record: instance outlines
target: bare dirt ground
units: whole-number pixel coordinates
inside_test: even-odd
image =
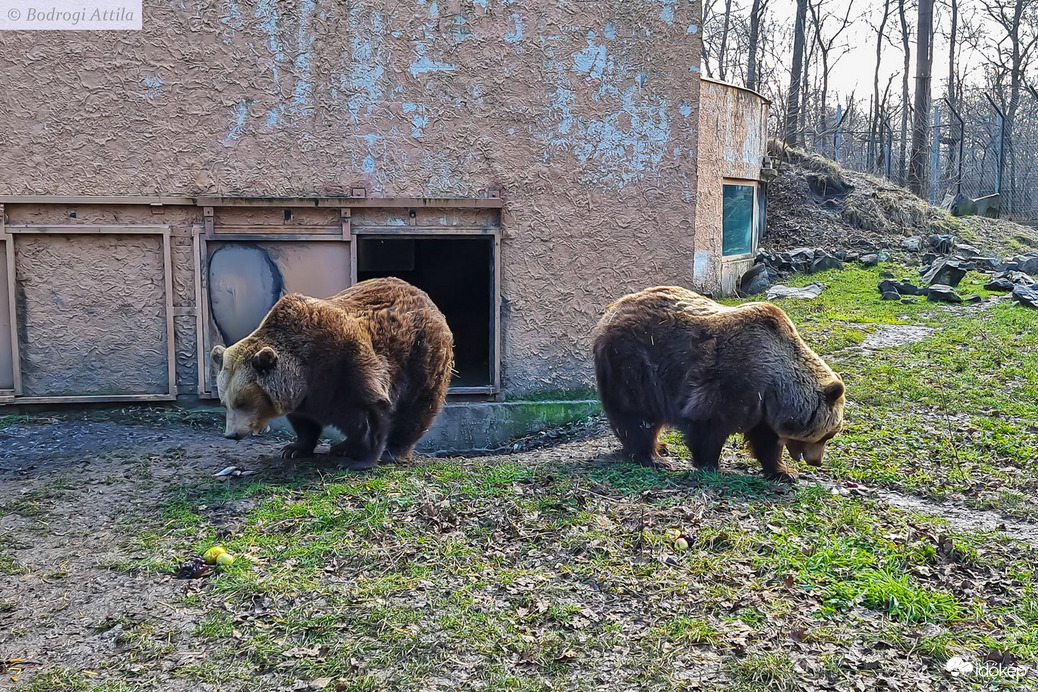
[[[253,438],[232,446],[211,431],[201,431],[182,426],[147,428],[107,422],[56,421],[48,424],[11,425],[0,430],[0,545],[7,543],[16,562],[24,567],[24,573],[0,574],[0,661],[22,658],[23,677],[30,677],[33,669],[58,666],[87,671],[122,655],[121,623],[163,619],[188,638],[196,624],[169,602],[180,597],[191,584],[107,568],[127,556],[120,553],[130,526],[139,521],[154,521],[154,509],[182,486],[208,479],[216,472],[242,458],[256,459],[274,452],[276,440]],[[168,690],[192,689],[191,683],[171,681]],[[0,679],[0,687],[13,683],[10,671]],[[190,660],[195,654],[186,646],[181,659]]]

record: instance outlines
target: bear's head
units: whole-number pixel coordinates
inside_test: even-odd
[[[301,370],[292,358],[251,336],[229,347],[216,346],[211,353],[212,362],[220,369],[217,380],[219,399],[227,410],[225,437],[239,440],[254,432],[262,432],[272,418],[285,415],[296,409],[306,394]]]
[[[795,435],[782,439],[791,457],[796,461],[802,460],[811,465],[821,466],[827,443],[842,429],[845,400],[845,387],[841,378],[834,373],[836,378],[828,383],[821,391],[818,402],[810,418],[810,427],[805,430],[798,430]]]

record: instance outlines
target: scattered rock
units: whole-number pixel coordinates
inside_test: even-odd
[[[879,250],[876,254],[880,262],[885,262],[890,259],[890,255],[887,251]]]
[[[954,242],[954,236],[949,234],[933,234],[929,236],[929,244],[931,249],[936,253],[942,255],[948,255],[952,250]]]
[[[963,299],[951,286],[943,284],[930,285],[927,295],[928,300],[934,302],[963,303]],[[1038,298],[1038,293],[1035,297]]]
[[[897,300],[901,299],[901,295],[896,291],[884,291],[881,296],[881,300]]]
[[[881,293],[891,292],[895,292],[901,295],[920,295],[922,291],[919,287],[907,282],[900,282],[889,279],[885,279],[879,283],[878,288]]]
[[[816,282],[812,282],[801,288],[796,288],[779,285],[773,286],[767,290],[767,301],[776,300],[786,298],[793,298],[812,299],[816,298],[822,293],[824,286],[820,283]]]
[[[922,280],[928,284],[933,285],[944,285],[952,287],[957,286],[967,271],[959,260],[953,259],[943,258],[935,261],[928,271],[923,275]]]
[[[1016,264],[1012,268],[1030,275],[1038,274],[1038,253],[1032,252],[1009,259],[1009,264]]]
[[[967,296],[963,299],[965,303],[970,304],[974,304],[982,302],[983,298],[977,294],[972,294]]]
[[[844,269],[844,264],[834,256],[828,254],[814,260],[811,266],[811,273],[833,269]]]
[[[954,243],[953,248],[954,252],[957,257],[966,258],[970,258],[979,256],[982,253],[974,247],[970,245],[962,243]]]
[[[1018,271],[1007,271],[994,275],[984,286],[985,290],[1011,292],[1016,285],[1026,286],[1031,286],[1035,284],[1035,280],[1028,274]]]
[[[895,276],[892,272],[884,270],[880,272],[880,277],[882,278],[891,279]]]
[[[970,263],[973,269],[977,271],[988,273],[997,272],[1002,263],[997,257],[973,257]]]
[[[916,296],[908,296],[902,297],[900,302],[903,304],[912,304],[916,303],[920,300],[920,296]]]
[[[859,262],[865,267],[870,267],[878,265],[879,261],[878,255],[875,253],[870,253],[860,257]]]
[[[901,244],[901,248],[909,252],[920,252],[922,248],[923,240],[921,236],[911,236],[902,240]]]
[[[1013,289],[1012,294],[1014,298],[1018,300],[1022,304],[1031,307],[1038,307],[1038,289],[1033,285],[1028,286],[1016,284]]]
[[[768,271],[767,265],[763,263],[756,264],[742,276],[739,282],[739,290],[748,295],[753,295],[763,293],[771,286],[771,282]]]

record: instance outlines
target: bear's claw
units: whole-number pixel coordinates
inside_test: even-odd
[[[280,457],[284,459],[291,459],[304,458],[313,456],[313,451],[300,448],[293,443],[286,446],[280,451]]]

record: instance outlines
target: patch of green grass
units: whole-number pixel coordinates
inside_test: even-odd
[[[780,692],[797,689],[800,674],[789,655],[781,652],[769,652],[767,653],[751,655],[730,664],[730,671],[734,679],[746,689],[753,690],[765,689]]]

